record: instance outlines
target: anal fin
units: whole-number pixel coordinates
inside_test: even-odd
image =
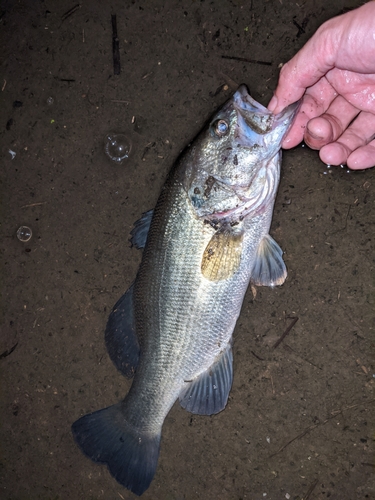
[[[231,344],[229,343],[208,370],[204,372],[191,382],[189,386],[180,394],[179,398],[181,406],[188,411],[195,414],[206,415],[215,414],[223,410],[226,406],[233,379],[233,358]]]
[[[282,257],[283,251],[273,238],[269,235],[266,235],[262,240],[259,245],[251,275],[251,282],[256,285],[269,286],[274,286],[283,284],[287,276],[287,270]]]

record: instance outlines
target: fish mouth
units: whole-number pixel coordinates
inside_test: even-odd
[[[233,104],[239,116],[243,117],[247,125],[255,132],[262,135],[270,131],[272,128],[274,120],[274,115],[266,108],[264,106],[253,99],[248,92],[247,87],[243,84],[238,89],[233,96]]]
[[[246,147],[255,147],[253,145],[264,146],[266,137],[272,135],[272,142],[276,142],[279,150],[282,141],[291,126],[300,106],[300,101],[292,104],[276,115],[274,114],[261,104],[254,100],[248,92],[246,85],[241,85],[233,96],[233,106],[237,113],[237,137],[241,146]]]
[[[298,101],[284,108],[279,114],[274,115],[274,128],[281,127],[285,129],[284,136],[289,129],[293,122],[300,108],[301,104],[301,100]]]

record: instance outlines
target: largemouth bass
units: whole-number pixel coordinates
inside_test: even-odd
[[[279,181],[281,157],[280,146],[299,105],[293,104],[278,115],[274,115],[250,97],[245,86],[241,86],[229,101],[220,109],[176,162],[163,188],[154,211],[145,214],[132,231],[133,243],[144,250],[141,264],[134,283],[115,306],[109,318],[106,330],[106,343],[110,356],[118,368],[127,376],[135,375],[130,391],[122,402],[82,417],[72,425],[72,430],[76,441],[86,455],[96,462],[105,463],[117,481],[139,496],[149,487],[156,470],[164,419],[177,399],[183,408],[193,413],[207,415],[218,413],[225,408],[232,383],[232,335],[249,283],[271,286],[283,284],[287,274],[280,247],[269,234],[274,202]]]

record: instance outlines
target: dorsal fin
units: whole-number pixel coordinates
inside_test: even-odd
[[[146,243],[149,230],[154,210],[150,210],[142,214],[141,218],[136,221],[132,230],[130,234],[131,234],[130,242],[138,249],[144,248]]]

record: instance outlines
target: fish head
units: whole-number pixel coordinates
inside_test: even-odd
[[[191,160],[186,171],[185,187],[197,216],[215,220],[228,217],[232,223],[251,212],[258,211],[271,199],[275,196],[279,178],[280,157],[279,153],[282,141],[288,131],[299,108],[299,103],[294,103],[276,115],[252,98],[249,94],[245,85],[241,85],[231,98],[213,117],[192,146]]]

